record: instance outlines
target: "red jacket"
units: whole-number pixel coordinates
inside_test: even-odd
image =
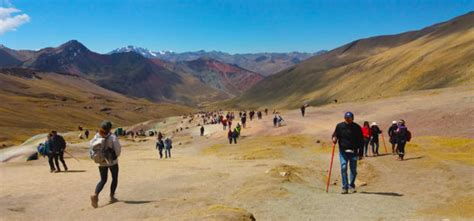
[[[370,138],[372,136],[372,132],[370,127],[365,127],[365,125],[362,129],[363,137],[366,138]]]

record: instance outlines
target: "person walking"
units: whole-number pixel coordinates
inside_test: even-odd
[[[112,124],[110,121],[105,121],[101,123],[99,131],[90,142],[91,148],[91,156],[95,162],[99,164],[98,169],[99,167],[100,181],[96,186],[94,195],[90,196],[92,208],[98,208],[99,195],[107,181],[108,177],[108,171],[110,170],[112,176],[112,180],[110,190],[110,204],[119,201],[115,197],[115,193],[118,183],[118,172],[119,174],[118,158],[121,153],[121,145],[117,136],[112,133],[111,134]]]
[[[399,157],[398,159],[402,161],[404,160],[405,152],[405,144],[411,140],[411,133],[408,129],[405,124],[405,122],[402,118],[398,123],[398,127],[395,133],[396,135],[397,145],[397,149]]]
[[[90,131],[87,129],[86,128],[84,135],[85,134],[87,140],[89,137]]]
[[[265,111],[265,116],[269,115],[268,114],[268,108],[265,108],[264,113]]]
[[[357,162],[358,158],[362,160],[364,141],[361,127],[356,123],[354,121],[354,116],[352,112],[346,112],[344,116],[344,122],[339,123],[336,127],[334,132],[332,136],[332,140],[334,144],[338,143],[341,168],[342,186],[342,194],[346,194],[350,192],[355,194],[356,190],[355,182],[357,174]],[[348,180],[347,169],[349,163],[350,171],[350,180]]]
[[[56,171],[54,172],[61,172],[61,171],[58,160],[62,163],[63,166],[65,171],[69,170],[64,160],[64,152],[66,147],[66,143],[64,139],[61,135],[57,134],[57,131],[52,130],[54,131],[51,131],[52,136],[51,138],[52,150],[54,159],[56,166]]]
[[[302,105],[300,109],[301,109],[301,112],[303,118],[305,115],[306,104],[304,105]]]
[[[163,150],[165,146],[163,140],[160,138],[159,137],[156,143],[156,149],[158,150],[160,157],[161,160],[163,156]]]
[[[53,135],[50,133],[49,133],[44,143],[40,144],[38,147],[38,153],[40,153],[44,158],[45,156],[48,158],[48,162],[50,167],[50,172],[52,173],[56,171],[56,169],[53,161],[54,157],[53,156],[53,152],[51,151],[52,141],[52,139],[51,141]]]
[[[275,115],[273,119],[273,123],[274,127],[277,127],[278,119],[277,115]]]
[[[382,132],[375,121],[371,125],[371,131],[372,135],[371,138],[370,143],[372,150],[372,154],[373,152],[374,156],[379,156],[379,134],[383,133]]]
[[[169,138],[166,138],[164,142],[165,144],[165,158],[171,158],[171,156],[172,142],[171,138],[167,137]]]
[[[364,144],[364,153],[365,157],[368,157],[369,147],[370,140],[371,134],[371,130],[368,121],[364,121],[363,128],[362,128]],[[374,154],[373,152],[372,154]]]
[[[237,144],[237,139],[240,135],[240,130],[236,128],[235,127],[232,133],[232,139],[234,142],[234,144]]]
[[[396,149],[397,140],[396,139],[396,135],[395,133],[398,128],[397,121],[392,121],[392,125],[391,125],[388,130],[389,140],[390,144],[391,142],[392,148],[392,154],[395,155],[398,151]]]
[[[204,136],[204,132],[205,132],[204,126],[201,126],[200,131],[200,136]]]

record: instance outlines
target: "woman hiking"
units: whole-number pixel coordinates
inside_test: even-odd
[[[396,135],[397,145],[397,149],[399,157],[398,160],[402,161],[404,160],[405,150],[405,144],[411,140],[411,134],[407,127],[405,126],[405,122],[402,118],[398,123],[398,127],[395,133]]]
[[[366,120],[363,125],[362,130],[364,142],[364,153],[365,157],[368,157],[369,146],[370,138],[372,134],[371,135],[371,131],[368,120],[367,122]]]
[[[373,155],[375,156],[379,156],[379,134],[383,133],[382,132],[375,121],[371,125],[371,131],[372,135],[371,138],[370,143],[372,150]]]
[[[115,135],[111,133],[112,125],[111,121],[105,121],[101,123],[99,131],[90,142],[91,146],[91,156],[95,162],[99,164],[99,168],[100,180],[95,189],[94,195],[90,196],[92,208],[98,208],[99,195],[107,181],[108,177],[108,170],[111,170],[112,180],[110,191],[110,204],[119,201],[115,197],[115,193],[118,183],[118,175],[119,169],[118,162],[118,158],[121,152],[121,147],[120,143],[118,139]]]
[[[397,142],[396,139],[396,135],[395,133],[398,128],[397,123],[397,121],[392,121],[392,124],[388,130],[389,140],[392,146],[392,154],[395,155],[398,151],[396,150],[396,146]]]

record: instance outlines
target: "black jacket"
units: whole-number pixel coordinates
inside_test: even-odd
[[[64,151],[66,147],[66,143],[64,139],[61,135],[55,135],[51,138],[52,142],[52,144],[51,148],[53,152],[60,152]]]
[[[338,141],[339,145],[339,149],[341,152],[345,152],[347,150],[353,150],[356,155],[357,153],[360,157],[363,153],[363,147],[364,143],[362,131],[361,127],[356,123],[347,124],[346,122],[342,122],[337,125],[332,137],[336,137]]]
[[[374,125],[375,126],[371,126],[372,134],[372,140],[374,141],[378,141],[379,139],[379,134],[381,134],[380,128],[378,126]]]

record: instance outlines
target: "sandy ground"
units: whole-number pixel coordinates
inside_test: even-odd
[[[271,116],[264,116],[263,120],[250,121],[237,145],[229,145],[221,126],[206,126],[206,135],[201,137],[197,126],[186,129],[174,136],[173,158],[159,160],[152,138],[135,140],[121,139],[123,146],[117,195],[121,202],[108,204],[109,182],[101,195],[98,209],[91,208],[89,199],[99,178],[97,166],[87,157],[87,141],[70,145],[67,150],[79,159],[66,158],[71,171],[56,174],[50,173],[46,159],[25,162],[21,156],[0,164],[0,220],[232,220],[361,220],[474,220],[474,130],[472,108],[474,101],[473,89],[462,88],[434,91],[428,91],[415,95],[361,103],[348,103],[308,109],[307,116],[303,118],[297,110],[283,111],[284,126],[273,129]],[[389,154],[378,157],[370,157],[358,162],[358,194],[340,195],[340,175],[339,161],[336,154],[329,193],[324,192],[330,158],[330,135],[346,110],[354,111],[357,123],[364,120],[377,121],[385,132],[392,120],[404,118],[414,137],[407,149],[407,161],[396,161],[394,156]],[[160,123],[159,128],[170,131],[183,126],[178,118],[171,118],[165,123]],[[20,146],[2,151],[0,155],[6,155]],[[386,153],[382,143],[380,153]]]

